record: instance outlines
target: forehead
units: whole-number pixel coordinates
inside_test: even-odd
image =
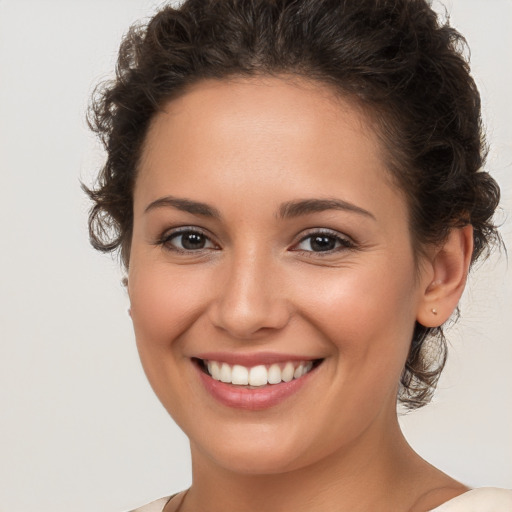
[[[386,166],[381,144],[362,108],[358,104],[338,95],[329,86],[296,78],[262,77],[221,81],[211,80],[197,83],[179,97],[168,102],[152,121],[143,151],[135,192],[135,202],[154,200],[164,194],[189,196],[193,193],[196,199],[209,200],[214,190],[221,197],[224,191],[229,199],[233,194],[259,196],[268,203],[278,190],[282,197],[283,186],[291,199],[304,195],[327,196],[335,192],[342,195],[351,194],[353,201],[372,202],[367,192],[381,188],[380,195],[394,196],[397,192]]]

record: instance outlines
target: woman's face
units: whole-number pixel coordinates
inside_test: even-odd
[[[299,468],[385,434],[394,423],[397,387],[426,285],[414,262],[405,200],[390,180],[376,136],[360,111],[334,95],[324,86],[276,78],[254,78],[229,81],[205,81],[194,86],[155,116],[147,137],[134,194],[134,226],[129,269],[129,289],[132,316],[140,357],[150,382],[165,407],[189,437],[194,455],[229,469],[251,473],[273,473]]]

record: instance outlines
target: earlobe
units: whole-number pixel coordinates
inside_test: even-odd
[[[465,286],[473,249],[473,229],[471,225],[460,228],[453,228],[443,244],[434,250],[428,264],[431,268],[428,280],[425,284],[417,315],[417,321],[426,327],[436,327],[442,325],[451,315],[457,306]]]
[[[128,308],[127,307],[127,312],[130,317],[132,316],[131,306],[130,293],[128,277],[126,276],[122,278],[121,282],[122,284],[126,289],[128,296],[128,297],[130,304]]]

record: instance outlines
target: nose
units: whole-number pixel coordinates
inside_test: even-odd
[[[214,326],[225,331],[235,338],[240,339],[254,339],[284,328],[289,322],[291,311],[290,303],[286,296],[282,273],[277,265],[272,263],[268,257],[261,257],[255,254],[248,254],[226,261],[219,276],[219,287],[211,304],[210,311],[210,318]]]

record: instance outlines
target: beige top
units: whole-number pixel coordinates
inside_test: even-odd
[[[130,512],[162,512],[165,506],[172,496],[171,497],[167,497],[159,499],[139,508],[133,510]]]
[[[471,490],[453,499],[434,509],[429,512],[512,512],[512,490],[488,487]],[[162,512],[166,504],[172,497],[166,497],[134,510],[130,512]]]
[[[432,512],[512,512],[512,490],[488,487],[471,490],[447,502],[431,511]]]

